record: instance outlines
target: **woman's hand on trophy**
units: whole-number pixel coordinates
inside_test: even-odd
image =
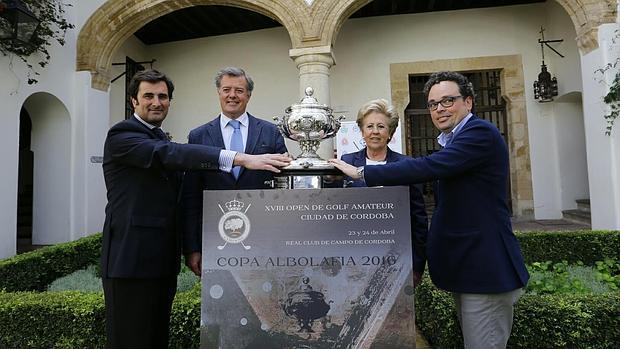
[[[357,167],[351,165],[339,159],[329,159],[328,161],[341,171],[346,175],[355,180],[360,179],[362,174],[358,173]]]
[[[276,173],[280,173],[279,168],[289,165],[291,159],[287,153],[281,154],[260,154],[256,155],[241,153],[237,153],[233,161],[233,166],[242,166],[248,169],[259,170],[268,170]]]

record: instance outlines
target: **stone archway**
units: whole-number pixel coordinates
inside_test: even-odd
[[[221,5],[238,7],[261,13],[283,24],[290,36],[292,45],[291,57],[317,53],[331,55],[331,48],[342,25],[353,13],[372,0],[278,0],[187,0],[183,1],[175,0],[109,0],[92,14],[80,32],[77,43],[77,71],[90,71],[92,75],[92,87],[101,90],[107,90],[110,78],[110,67],[112,55],[128,37],[145,24],[154,19],[179,9],[200,5]],[[597,31],[601,24],[614,22],[617,14],[616,0],[556,0],[567,12],[571,18],[576,29],[578,45],[582,55],[598,48]]]
[[[554,0],[563,7],[570,17],[575,27],[577,44],[582,55],[585,55],[598,47],[598,27],[605,23],[614,23],[617,15],[617,5],[616,0]]]
[[[185,1],[171,0],[136,0],[132,1],[120,0],[109,0],[96,10],[87,21],[78,36],[77,45],[76,71],[90,71],[92,75],[91,80],[92,88],[104,91],[109,87],[111,61],[114,53],[130,36],[145,24],[164,15],[183,8],[200,5],[221,5],[239,7],[260,13],[281,23],[290,32],[299,26],[299,19],[288,5],[286,0],[278,2],[267,0],[252,1],[248,0],[189,0]]]
[[[80,32],[77,43],[76,71],[88,71],[92,73],[91,83],[93,88],[105,91],[109,87],[111,58],[124,41],[145,24],[152,20],[179,9],[200,5],[219,5],[239,7],[260,13],[281,23],[289,33],[293,49],[319,48],[318,53],[331,53],[331,45],[342,23],[355,11],[371,0],[317,0],[313,1],[287,0],[274,1],[270,0],[188,0],[184,1],[174,0],[109,0],[93,13]]]
[[[614,23],[617,15],[617,5],[616,0],[554,0],[563,7],[570,17],[575,27],[578,46],[583,55],[597,48],[598,46],[597,32],[600,25],[606,23]],[[339,7],[341,10],[330,13],[326,23],[331,24],[326,27],[331,28],[331,33],[327,34],[331,40],[333,40],[344,22],[356,11],[372,0],[354,0],[352,1],[343,1]],[[338,2],[338,0],[318,0],[315,2]]]

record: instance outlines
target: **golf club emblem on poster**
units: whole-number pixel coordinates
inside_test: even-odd
[[[201,349],[223,348],[228,349],[364,349],[379,348],[412,349],[415,345],[410,211],[408,187],[387,187],[383,188],[334,188],[291,190],[237,190],[205,191],[203,201],[201,329],[200,333]]]
[[[249,235],[251,225],[249,219],[245,214],[252,204],[249,205],[242,211],[246,204],[238,200],[234,199],[225,204],[226,212],[219,203],[218,205],[223,214],[219,221],[218,228],[220,236],[224,240],[224,244],[216,246],[219,250],[223,250],[227,244],[241,244],[245,250],[250,250],[251,246],[243,244],[243,242]]]

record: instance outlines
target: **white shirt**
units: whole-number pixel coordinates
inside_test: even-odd
[[[147,122],[140,118],[138,114],[134,113],[134,117],[139,121],[146,126],[151,130],[155,129],[158,126],[155,126]],[[163,132],[163,129],[162,130]]]
[[[388,162],[386,160],[376,161],[377,160],[372,160],[368,158],[366,158],[366,165],[384,165]]]

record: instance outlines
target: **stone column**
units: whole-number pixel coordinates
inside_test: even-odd
[[[583,106],[589,186],[591,205],[592,229],[620,229],[620,183],[618,179],[620,175],[620,124],[617,120],[610,136],[605,135],[606,123],[604,116],[609,113],[609,107],[603,101],[603,97],[608,93],[610,85],[613,81],[620,67],[613,68],[606,70],[604,74],[594,72],[610,64],[615,64],[620,54],[620,44],[615,32],[620,29],[620,23],[611,23],[598,26],[598,47],[581,56],[581,63],[583,86]]]
[[[330,105],[329,74],[329,69],[336,63],[330,46],[322,46],[316,47],[293,49],[289,50],[289,55],[295,62],[299,70],[299,95],[301,100],[305,95],[305,89],[311,86],[314,90],[313,96],[317,99],[320,104]],[[333,158],[334,139],[330,139],[322,142],[317,154],[325,159]]]

